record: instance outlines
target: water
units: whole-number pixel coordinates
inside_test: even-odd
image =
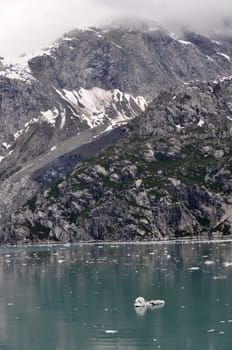
[[[231,350],[232,315],[232,243],[221,243],[181,244],[143,244],[81,245],[73,247],[42,247],[0,248],[0,350],[89,350],[132,349],[147,350],[152,349],[175,350]],[[147,300],[156,298],[163,299],[167,302],[162,309],[137,311],[133,307],[134,299],[139,296],[144,296]]]

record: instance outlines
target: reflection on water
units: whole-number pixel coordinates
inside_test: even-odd
[[[232,243],[220,243],[180,244],[146,244],[80,245],[73,247],[54,247],[0,248],[0,349],[9,350],[70,350],[139,349],[190,350],[202,349],[206,350],[231,349],[232,316]],[[137,296],[142,296],[146,299],[165,299],[165,307],[157,309],[134,309],[133,303]]]

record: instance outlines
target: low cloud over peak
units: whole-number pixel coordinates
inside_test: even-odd
[[[72,0],[6,0],[2,0],[0,12],[0,55],[18,55],[24,52],[30,52],[46,46],[64,33],[72,29],[85,26],[106,25],[112,22],[116,22],[126,18],[130,18],[142,20],[152,20],[171,30],[178,30],[184,28],[201,32],[207,32],[218,30],[222,30],[227,31],[230,35],[232,18],[232,4],[231,0],[171,0]]]

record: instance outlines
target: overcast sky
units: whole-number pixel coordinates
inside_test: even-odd
[[[130,18],[151,19],[159,23],[170,27],[177,26],[190,26],[199,31],[202,31],[218,27],[223,20],[228,18],[228,14],[232,16],[232,0],[0,0],[0,55],[5,56],[13,56],[28,53],[35,52],[40,49],[47,46],[64,33],[72,29],[85,26],[107,24],[120,18]]]

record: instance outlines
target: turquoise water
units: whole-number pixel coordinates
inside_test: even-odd
[[[72,247],[39,247],[0,248],[0,350],[11,350],[86,350],[134,349],[193,350],[232,350],[232,243],[220,243],[180,244],[144,244],[80,245]],[[136,311],[133,306],[134,299],[140,295],[148,300],[157,298],[164,299],[166,303],[162,309]]]

